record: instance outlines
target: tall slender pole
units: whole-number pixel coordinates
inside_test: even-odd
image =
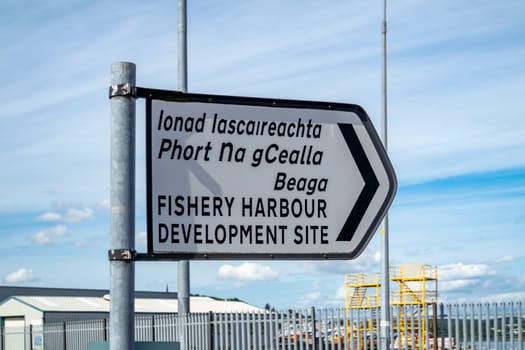
[[[135,283],[134,264],[132,257],[134,249],[135,219],[135,100],[132,93],[135,83],[136,69],[134,63],[118,62],[111,65],[111,93],[110,98],[111,120],[111,153],[110,186],[110,205],[111,209],[110,232],[110,350],[134,350],[134,287]]]
[[[178,89],[183,92],[187,92],[187,11],[186,0],[179,0],[178,3]]]
[[[390,299],[389,256],[389,235],[388,212],[382,223],[381,232],[381,290],[381,320],[380,324],[381,328],[381,350],[386,350],[390,349],[390,331],[391,327],[390,320]],[[382,44],[382,103],[381,107],[382,123],[382,141],[386,151],[388,150],[387,133],[387,30],[386,13],[386,0],[383,0]]]
[[[178,89],[183,92],[187,92],[187,23],[186,19],[187,17],[186,0],[179,0],[178,3]],[[178,262],[178,311],[179,315],[184,315],[190,313],[190,304],[189,300],[190,290],[190,264],[188,260],[182,260]]]

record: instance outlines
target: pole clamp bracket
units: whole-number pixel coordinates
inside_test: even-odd
[[[111,249],[109,250],[108,251],[108,257],[109,261],[134,261],[136,253],[136,251],[135,250],[127,249]]]
[[[136,91],[136,87],[132,85],[129,83],[123,83],[125,84],[121,84],[111,85],[109,88],[109,97],[110,99],[117,96],[130,97],[136,98],[137,96]]]

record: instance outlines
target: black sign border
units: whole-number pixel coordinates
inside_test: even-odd
[[[136,87],[135,94],[137,98],[146,98],[146,179],[147,201],[147,253],[135,253],[135,260],[160,261],[199,260],[330,260],[348,260],[357,258],[365,248],[379,226],[394,198],[397,188],[397,181],[394,170],[383,145],[371,121],[366,112],[360,105],[352,104],[297,100],[249,97],[187,93],[179,91],[155,89]],[[153,100],[184,102],[194,102],[282,108],[331,110],[355,113],[363,123],[382,164],[386,171],[389,182],[389,190],[386,198],[363,238],[352,252],[346,253],[280,253],[276,254],[262,253],[182,253],[170,252],[162,253],[153,251],[153,219],[151,196],[152,192],[151,125]]]

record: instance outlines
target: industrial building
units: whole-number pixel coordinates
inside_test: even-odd
[[[35,343],[35,339],[30,339],[32,332],[26,330],[35,327],[41,328],[45,324],[71,321],[108,319],[111,299],[107,290],[68,289],[52,288],[0,287],[0,331],[4,336],[0,338],[4,342],[0,345],[0,349],[24,349],[24,344]],[[151,315],[176,314],[178,310],[177,294],[166,292],[135,292],[135,314],[140,315]],[[262,309],[237,300],[226,300],[203,296],[190,296],[190,308],[192,312],[197,313],[212,312],[216,313],[243,312],[260,312]]]

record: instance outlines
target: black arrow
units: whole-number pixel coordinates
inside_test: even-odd
[[[365,184],[355,204],[346,220],[342,229],[336,241],[351,241],[357,228],[361,221],[376,192],[379,187],[379,182],[373,170],[352,124],[338,124],[348,147],[354,159]]]

